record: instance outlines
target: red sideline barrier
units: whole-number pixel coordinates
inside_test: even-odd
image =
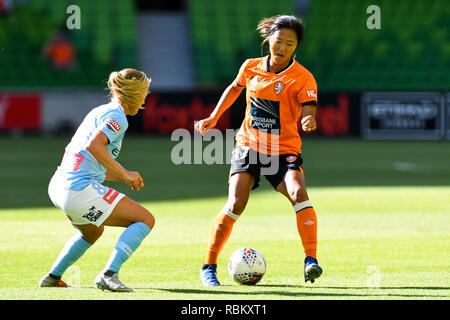
[[[147,98],[145,105],[146,109],[142,113],[142,128],[144,132],[152,133],[171,134],[175,129],[182,128],[192,131],[194,122],[209,116],[219,99],[222,92],[218,92],[208,93],[151,93]],[[307,135],[339,136],[353,134],[359,134],[359,104],[360,94],[336,93],[319,94],[319,102],[316,119],[317,123],[317,132]],[[230,109],[225,112],[219,122],[216,128],[222,130],[239,128],[243,120],[245,112],[245,94],[241,94],[239,98]]]
[[[316,119],[317,125],[317,133],[322,134],[326,136],[347,135],[350,133],[350,125],[349,113],[350,105],[349,98],[347,94],[339,94],[338,96],[334,97],[334,101],[326,103],[322,103],[320,99],[317,109]],[[301,125],[298,126],[301,128]]]
[[[0,130],[15,130],[36,131],[41,128],[41,95],[28,95],[2,94],[0,97]]]
[[[167,134],[171,134],[175,129],[184,128],[192,132],[193,131],[194,121],[200,120],[209,116],[214,109],[219,97],[215,94],[206,94],[202,95],[190,94],[159,94],[155,93],[147,96],[145,108],[142,112],[142,127],[145,132]],[[217,124],[216,128],[223,131],[231,127],[230,112],[226,111]]]

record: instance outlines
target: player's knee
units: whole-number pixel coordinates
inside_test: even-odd
[[[240,215],[244,210],[246,206],[246,201],[243,200],[238,198],[237,198],[230,200],[228,203],[228,208],[233,214]]]
[[[97,228],[85,228],[83,229],[79,228],[81,233],[83,237],[88,243],[93,244],[100,238],[103,233],[105,227],[101,226]]]
[[[296,188],[290,191],[289,190],[289,195],[292,201],[296,203],[298,203],[308,200],[307,194],[305,189],[303,188]]]
[[[155,224],[155,219],[153,215],[146,209],[143,209],[146,211],[143,213],[143,217],[141,222],[145,223],[150,229],[153,229]]]

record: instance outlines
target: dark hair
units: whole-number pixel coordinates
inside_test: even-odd
[[[296,33],[297,37],[297,48],[302,44],[304,37],[304,27],[303,23],[301,19],[291,15],[279,15],[268,18],[265,18],[259,22],[256,30],[258,31],[263,39],[261,43],[261,50],[268,39],[271,35],[277,31],[283,29],[291,29]]]

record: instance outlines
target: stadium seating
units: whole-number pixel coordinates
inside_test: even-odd
[[[257,24],[262,18],[280,14],[294,14],[303,18],[306,28],[304,44],[297,53],[297,60],[314,73],[320,90],[331,91],[391,90],[448,90],[450,83],[448,72],[450,67],[450,7],[447,0],[376,0],[342,0],[338,1],[320,0],[187,0],[187,4],[196,83],[205,87],[222,87],[234,79],[242,62],[247,58],[260,56],[267,53],[267,46],[263,54],[259,45],[261,40],[255,29]],[[106,0],[76,0],[81,10],[81,30],[72,30],[67,33],[75,48],[77,67],[72,70],[54,70],[49,61],[42,54],[43,48],[57,29],[65,29],[67,16],[66,9],[73,2],[69,0],[35,0],[31,1],[14,1],[13,9],[8,16],[0,16],[0,88],[91,87],[105,86],[106,75],[112,70],[130,66],[137,66],[136,8],[133,0],[110,1]],[[376,3],[381,9],[381,29],[369,30],[366,26],[366,21],[370,14],[366,13],[367,6]]]
[[[69,31],[66,27],[66,21],[69,16],[65,11],[74,1],[64,0],[53,1],[43,0],[32,1],[15,1],[11,13],[7,16],[0,16],[0,69],[2,73],[0,80],[0,87],[4,89],[11,88],[30,88],[69,87],[92,88],[105,87],[105,80],[110,71],[128,66],[137,67],[135,24],[135,9],[133,0],[110,1],[104,0],[89,1],[83,0],[75,1],[81,11],[81,29]],[[76,67],[71,70],[55,70],[42,53],[44,47],[56,30],[65,30],[76,51]]]
[[[260,55],[259,36],[255,30],[257,24],[262,18],[272,16],[282,12],[293,13],[293,0],[264,1],[220,0],[215,1],[203,0],[190,0],[188,4],[193,48],[195,59],[196,81],[203,85],[221,85],[232,80],[237,73],[240,65],[246,58]]]
[[[305,40],[304,45],[297,54],[297,60],[313,72],[321,90],[335,91],[386,90],[448,90],[450,83],[448,72],[450,68],[450,28],[449,24],[450,8],[446,0],[418,0],[414,1],[404,0],[393,1],[383,0],[376,1],[381,11],[381,29],[368,30],[366,22],[370,14],[365,11],[375,1],[365,0],[360,1],[348,0],[337,1],[321,0],[309,1],[309,12],[298,12],[296,0],[273,1],[269,0],[260,0],[256,2],[251,0],[191,0],[188,7],[190,18],[197,82],[204,85],[221,85],[232,80],[244,58],[261,56],[260,40],[255,30],[256,25],[262,18],[278,14],[295,14],[302,17],[306,25]]]

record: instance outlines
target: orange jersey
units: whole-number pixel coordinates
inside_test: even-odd
[[[268,71],[268,56],[260,58],[247,59],[242,65],[235,81],[240,86],[246,86],[246,109],[245,118],[236,137],[236,146],[247,146],[261,153],[274,155],[281,154],[294,154],[301,153],[301,140],[298,130],[298,122],[302,112],[302,106],[309,105],[317,105],[317,85],[313,76],[308,70],[293,59],[286,68],[276,73]]]

